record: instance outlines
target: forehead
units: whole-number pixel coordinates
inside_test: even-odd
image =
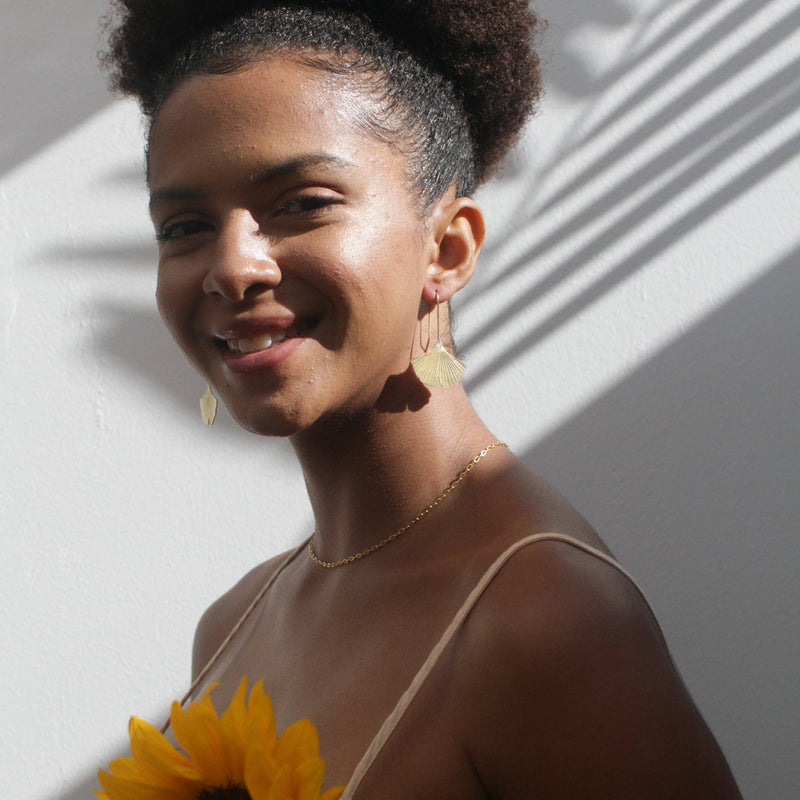
[[[150,134],[148,153],[148,178],[151,186],[185,177],[182,173],[193,167],[201,167],[209,178],[219,169],[248,171],[312,152],[324,152],[344,162],[368,165],[390,177],[405,176],[406,164],[398,148],[367,134],[364,118],[377,112],[377,103],[357,83],[348,84],[322,71],[301,64],[288,57],[273,57],[229,74],[192,76],[181,82],[163,103]]]

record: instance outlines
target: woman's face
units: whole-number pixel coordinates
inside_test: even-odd
[[[158,303],[162,317],[187,356],[214,385],[232,414],[247,428],[263,434],[288,435],[307,428],[319,419],[356,414],[374,405],[389,377],[407,370],[426,273],[436,247],[419,216],[408,177],[408,160],[393,146],[370,137],[359,124],[371,100],[288,58],[272,58],[233,74],[191,77],[179,85],[162,106],[151,134],[148,177],[152,216],[159,240]]]

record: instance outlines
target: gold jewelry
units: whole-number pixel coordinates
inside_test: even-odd
[[[202,421],[208,426],[213,425],[215,420],[217,408],[217,400],[212,392],[210,385],[207,384],[206,390],[200,400],[200,406]]]
[[[355,562],[381,549],[395,540],[419,522],[437,506],[463,481],[466,476],[489,452],[497,447],[509,447],[504,441],[496,441],[480,451],[461,471],[454,480],[450,482],[444,491],[439,495],[414,518],[385,539],[360,552],[337,561],[330,562],[320,559],[316,553],[313,544],[315,532],[310,538],[308,544],[308,555],[314,563],[327,569],[331,569]]]
[[[435,301],[437,324],[437,342],[431,351],[426,345],[424,354],[411,359],[411,364],[419,380],[427,386],[447,388],[461,381],[466,369],[466,364],[444,348],[441,339],[440,322],[439,295],[437,290],[435,297]],[[430,340],[431,310],[428,314],[428,343]]]

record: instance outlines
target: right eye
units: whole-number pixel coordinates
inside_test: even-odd
[[[156,234],[156,240],[161,243],[167,241],[186,238],[193,235],[211,230],[211,224],[204,220],[200,219],[184,219],[171,222],[166,222]]]

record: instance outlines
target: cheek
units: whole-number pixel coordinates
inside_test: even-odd
[[[169,330],[173,332],[174,321],[176,317],[175,300],[175,294],[168,281],[165,280],[161,272],[159,271],[156,288],[156,300],[159,313],[163,321]]]
[[[412,298],[420,295],[426,270],[417,231],[411,225],[401,224],[390,216],[362,235],[357,241],[347,242],[347,251],[358,254],[352,263],[359,265],[352,275],[355,290],[368,302],[372,301],[393,306],[404,305]]]
[[[380,334],[393,335],[404,329],[415,320],[424,279],[424,275],[411,258],[408,248],[389,250],[382,246],[371,250],[360,259],[356,266],[352,260],[344,264],[339,263],[332,266],[329,273],[331,280],[329,291],[335,305],[340,306],[348,321],[348,327],[369,328],[371,337]]]
[[[161,317],[169,331],[182,348],[186,349],[190,332],[190,322],[193,306],[193,295],[192,288],[185,279],[181,279],[178,274],[173,271],[159,269],[156,290],[156,296],[157,306]]]

